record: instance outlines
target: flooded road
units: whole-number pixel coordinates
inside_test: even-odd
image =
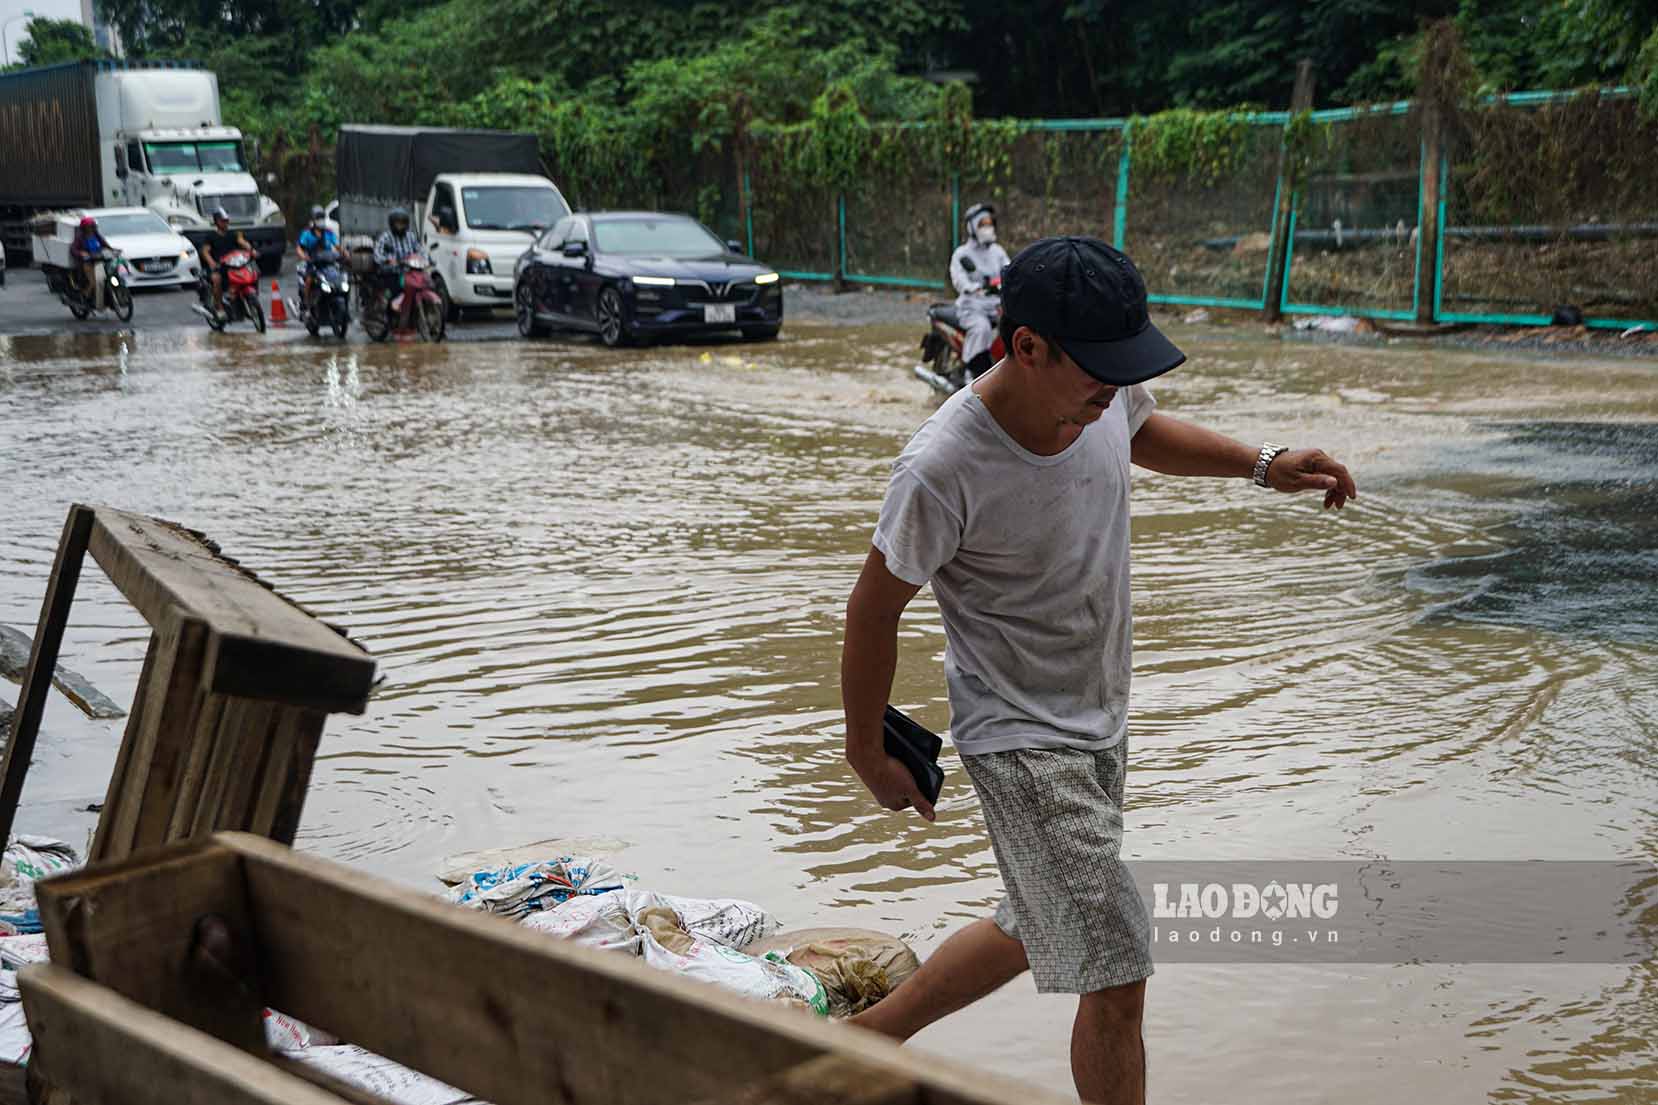
[[[428,889],[442,856],[542,838],[599,838],[621,867],[665,892],[752,897],[794,924],[851,924],[903,932],[923,955],[1001,893],[976,801],[953,753],[937,825],[878,811],[843,764],[837,678],[840,613],[871,531],[891,458],[934,403],[909,373],[916,328],[792,325],[780,343],[617,351],[560,342],[336,347],[194,333],[0,338],[0,620],[31,632],[67,507],[79,499],[153,513],[202,529],[280,588],[351,630],[379,658],[386,681],[364,718],[335,717],[326,733],[298,845]],[[1339,516],[1244,484],[1135,475],[1136,648],[1125,854],[1156,859],[1658,859],[1658,368],[1648,363],[1507,359],[1476,353],[1312,345],[1172,327],[1192,361],[1153,387],[1164,409],[1243,438],[1321,445],[1352,466],[1362,496]],[[1151,1096],[1164,1101],[1643,1101],[1658,1097],[1658,971],[1646,966],[1161,966],[1147,989]],[[915,1042],[1068,1092],[1069,1002],[1019,982]],[[85,832],[121,732],[53,699],[18,827]],[[120,702],[130,702],[148,634],[107,583],[88,568],[63,659]],[[938,612],[924,591],[906,617],[895,701],[935,728],[947,727]]]

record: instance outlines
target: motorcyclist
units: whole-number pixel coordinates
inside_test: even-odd
[[[990,369],[990,352],[1000,309],[1000,281],[1002,270],[1009,264],[1009,256],[996,239],[995,208],[987,202],[970,207],[964,217],[965,240],[952,254],[949,269],[952,282],[958,292],[955,311],[964,332],[962,355],[968,379],[973,379]]]
[[[426,251],[417,234],[411,229],[409,212],[404,208],[396,207],[388,214],[388,229],[382,232],[375,243],[374,256],[376,263],[384,269],[399,265],[412,256],[427,257]],[[386,281],[390,283],[391,277],[388,272]]]
[[[223,207],[217,207],[212,214],[215,232],[203,241],[200,251],[201,259],[205,270],[210,276],[213,295],[213,311],[219,315],[223,315],[223,259],[229,254],[238,250],[253,253],[253,248],[239,231],[231,231],[228,213]]]
[[[336,251],[339,245],[337,234],[325,225],[326,214],[322,206],[312,206],[309,224],[301,231],[296,243],[297,266],[302,285],[302,297],[307,304],[311,303],[315,280],[315,268],[313,259],[317,254]]]
[[[89,300],[96,294],[99,301],[97,305],[101,310],[102,288],[97,278],[97,268],[104,250],[110,248],[99,232],[96,220],[91,216],[82,216],[68,251],[85,294]]]

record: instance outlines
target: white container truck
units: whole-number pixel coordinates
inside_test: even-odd
[[[386,229],[389,211],[400,206],[410,213],[411,225],[431,254],[442,293],[452,308],[480,308],[513,305],[515,262],[544,230],[569,213],[569,206],[553,182],[542,174],[535,135],[481,130],[352,125],[339,128],[336,165],[341,243],[360,250]]]
[[[251,173],[245,141],[238,128],[222,126],[217,75],[199,68],[151,62],[81,61],[0,75],[0,170],[0,238],[13,252],[29,253],[29,221],[39,213],[74,208],[142,206],[156,213],[198,248],[211,231],[211,212],[220,206],[259,252],[264,271],[279,271],[288,235],[279,206],[262,193]]]

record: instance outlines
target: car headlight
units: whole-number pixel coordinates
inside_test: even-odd
[[[757,285],[767,285],[776,283],[780,277],[777,272],[766,272],[755,277],[753,282]]]
[[[467,250],[465,270],[467,274],[492,274],[493,270],[489,256],[485,251],[475,248]]]
[[[674,278],[670,277],[646,276],[635,276],[631,278],[636,285],[645,286],[660,286],[669,287],[674,286],[676,282]]]

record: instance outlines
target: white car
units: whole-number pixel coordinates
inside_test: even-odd
[[[81,218],[89,215],[97,221],[100,235],[126,258],[134,288],[195,285],[201,268],[197,252],[187,239],[172,229],[163,218],[145,207],[117,207],[66,211],[55,214],[49,234],[36,238],[37,259],[68,267],[68,251]]]

